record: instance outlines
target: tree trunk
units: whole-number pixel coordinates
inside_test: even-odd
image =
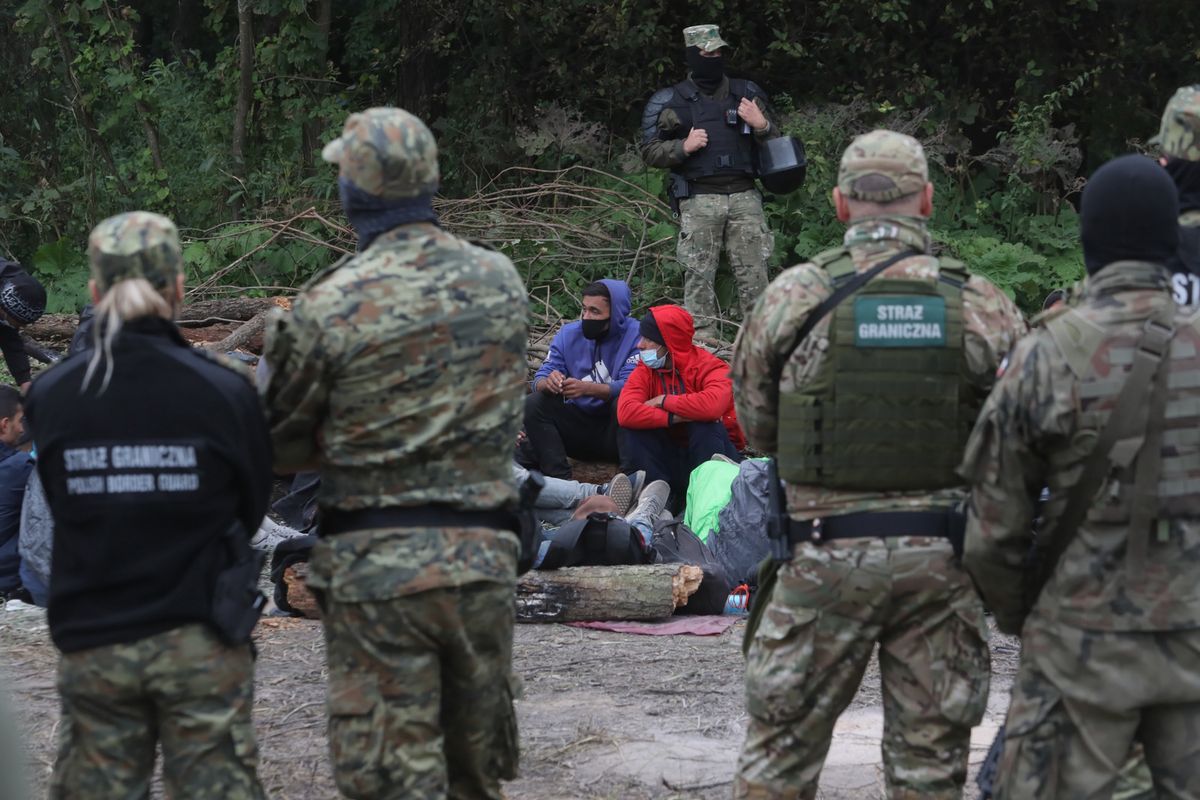
[[[246,173],[245,154],[245,145],[247,126],[253,94],[253,75],[255,51],[252,21],[252,0],[238,0],[239,82],[231,149],[233,173],[240,185],[230,203],[233,219],[238,219],[242,216],[244,191],[244,181]]]
[[[321,71],[313,77],[325,78],[332,21],[332,0],[320,0],[316,23],[320,53],[314,65]],[[311,116],[303,124],[302,129],[303,151],[301,155],[305,170],[309,174],[313,174],[315,163],[315,153],[322,145],[320,139],[323,129],[323,120]],[[314,106],[320,94],[327,92],[326,83],[313,83]]]
[[[229,297],[224,299],[201,301],[183,306],[178,312],[177,319],[183,327],[199,327],[227,321],[242,323],[249,321],[275,307],[290,309],[291,299],[281,297],[261,298]],[[22,329],[22,333],[35,340],[46,340],[59,341],[68,340],[73,336],[78,324],[78,316],[74,314],[47,314],[34,323]],[[229,333],[222,333],[220,338],[225,338]]]
[[[530,571],[519,578],[516,592],[517,620],[523,622],[559,622],[605,620],[656,620],[668,617],[698,590],[704,573],[700,567],[680,564],[661,564],[611,567],[576,567],[550,571]]]
[[[131,192],[118,171],[111,150],[100,135],[84,99],[85,95],[83,88],[73,68],[74,54],[69,45],[59,23],[56,5],[45,1],[45,11],[50,28],[59,49],[68,81],[74,91],[75,96],[71,102],[87,135],[97,149],[108,167],[120,192],[127,197]]]
[[[264,333],[267,312],[263,311],[254,316],[251,320],[245,322],[228,335],[219,341],[206,343],[204,347],[214,351],[223,353],[245,348],[258,352],[262,350],[262,337]]]

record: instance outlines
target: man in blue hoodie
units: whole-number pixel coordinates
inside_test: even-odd
[[[572,477],[567,456],[586,461],[620,462],[617,443],[616,401],[627,378],[637,364],[639,333],[639,320],[629,317],[631,306],[629,287],[623,280],[603,279],[587,286],[583,291],[581,320],[565,324],[552,341],[548,357],[534,376],[531,393],[526,400],[524,412],[525,431],[537,468],[547,476],[568,479]]]

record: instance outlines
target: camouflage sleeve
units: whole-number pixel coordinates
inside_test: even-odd
[[[331,366],[337,362],[333,352],[332,333],[312,317],[304,296],[297,298],[290,313],[276,312],[268,327],[264,354],[271,374],[262,390],[273,445],[275,470],[285,473],[296,471],[312,465],[319,455],[317,434],[327,414]]]
[[[964,287],[965,348],[970,380],[982,392],[990,391],[998,369],[1019,339],[1027,333],[1028,328],[1022,313],[1012,300],[987,279],[973,274]]]
[[[781,133],[776,119],[769,107],[764,96],[755,96],[753,101],[768,120],[768,125],[763,131],[755,131],[754,135],[757,140],[761,141],[779,137]]]
[[[679,117],[673,109],[667,108],[659,114],[657,125],[652,135],[647,136],[641,147],[642,158],[649,167],[670,168],[683,163],[688,157],[683,148],[683,139],[687,136],[687,131],[682,131]]]
[[[782,373],[797,332],[807,316],[829,293],[828,283],[818,268],[810,264],[803,264],[787,270],[775,279],[759,298],[738,335],[731,369],[738,420],[751,445],[762,452],[773,454],[777,447],[778,415],[778,398]]]
[[[1047,464],[1039,454],[1043,418],[1052,415],[1054,397],[1045,349],[1034,335],[1021,341],[1010,356],[1008,366],[989,397],[968,442],[960,472],[971,488],[964,562],[1003,631],[1011,633],[1019,627],[1024,608],[1024,579],[1027,556],[1033,540],[1032,526],[1036,513],[1036,502],[1046,482]]]

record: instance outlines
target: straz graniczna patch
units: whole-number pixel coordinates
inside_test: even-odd
[[[859,296],[854,300],[855,346],[861,348],[884,347],[925,347],[946,345],[946,311],[944,298],[937,296]]]

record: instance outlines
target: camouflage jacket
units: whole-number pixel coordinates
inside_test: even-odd
[[[771,283],[742,327],[736,344],[732,368],[737,413],[751,446],[770,455],[776,453],[779,394],[805,385],[816,377],[825,358],[830,315],[821,320],[785,362],[782,357],[809,313],[832,293],[828,272],[809,262],[787,269]],[[972,275],[964,287],[965,351],[970,371],[969,380],[985,393],[991,387],[998,365],[1026,328],[1021,312],[1003,293],[983,277]],[[878,217],[858,221],[848,229],[844,241],[860,273],[906,248],[925,254],[903,260],[885,270],[879,277],[917,277],[933,279],[937,263],[923,219],[903,217]],[[787,485],[789,515],[799,520],[864,511],[917,510],[948,506],[965,498],[965,489],[951,489],[934,492],[872,492],[837,490],[812,485]]]
[[[1172,305],[1167,271],[1155,264],[1118,262],[1089,278],[1071,304],[1046,316],[1074,315],[1074,323],[1104,332],[1103,344],[1097,352],[1069,357],[1056,341],[1054,331],[1042,327],[1018,345],[977,422],[960,469],[973,486],[964,561],[1003,628],[1015,630],[1023,611],[1027,553],[1034,539],[1033,524],[1042,487],[1049,487],[1049,500],[1041,511],[1043,535],[1056,536],[1054,525],[1095,444],[1098,430],[1085,422],[1101,409],[1106,415],[1120,391],[1142,326],[1153,310]],[[1102,510],[1118,487],[1112,480],[1097,493],[1097,502],[1055,568],[1031,613],[1045,620],[1093,630],[1148,631],[1198,627],[1200,619],[1200,519],[1169,518],[1169,539],[1160,543],[1152,534],[1147,565],[1135,579],[1125,565],[1127,525],[1102,520]],[[1185,427],[1180,436],[1186,447],[1163,448],[1191,470],[1165,468],[1159,487],[1167,481],[1196,481],[1200,474],[1200,459],[1194,433],[1200,402],[1200,373],[1195,372],[1195,355],[1200,349],[1200,317],[1194,309],[1176,311],[1177,331],[1171,346],[1170,388],[1191,396],[1169,401],[1167,419]],[[1098,380],[1087,386],[1079,375],[1093,372]]]
[[[363,253],[316,276],[296,299],[290,314],[275,317],[268,332],[266,355],[272,373],[264,391],[278,470],[291,471],[315,463],[322,476],[320,507],[345,510],[438,503],[464,510],[500,508],[516,501],[510,459],[525,390],[526,296],[520,277],[506,257],[459,240],[431,224],[404,225],[379,236]],[[378,599],[381,592],[462,583],[488,575],[515,574],[516,539],[505,533],[499,554],[496,534],[476,528],[344,533],[328,540],[335,574],[345,576],[345,592],[365,592]],[[406,553],[391,560],[375,553],[393,539]]]

